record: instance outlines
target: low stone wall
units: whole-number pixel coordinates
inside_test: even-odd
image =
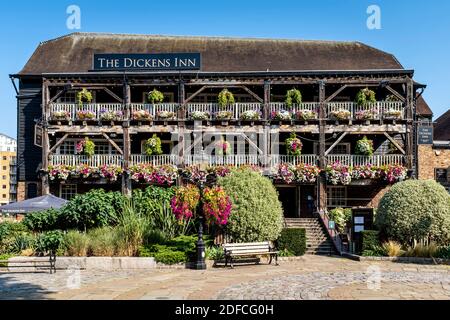
[[[410,257],[368,257],[347,253],[343,253],[342,256],[356,261],[386,261],[403,263],[426,264],[435,264],[450,265],[450,260],[446,259],[436,258],[432,258]]]

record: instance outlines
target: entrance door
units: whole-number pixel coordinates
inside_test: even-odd
[[[314,186],[302,185],[300,188],[300,217],[303,218],[309,218],[313,217],[314,208],[315,204],[315,198],[314,194],[315,188]]]
[[[297,200],[297,188],[294,186],[288,186],[284,187],[280,186],[277,188],[279,195],[279,199],[282,205],[285,219],[286,218],[297,218],[299,217],[298,213]]]

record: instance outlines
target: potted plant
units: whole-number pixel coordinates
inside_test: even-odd
[[[147,155],[160,155],[164,152],[162,152],[161,143],[161,139],[155,134],[153,134],[152,138],[149,138],[144,144],[144,153]]]
[[[299,120],[304,121],[308,121],[314,119],[316,119],[317,115],[317,114],[315,111],[306,109],[301,109],[303,110],[298,110],[296,113],[296,118]]]
[[[273,111],[270,116],[272,120],[285,121],[291,120],[292,118],[292,116],[290,112],[289,111],[281,110],[279,111]]]
[[[339,110],[334,110],[330,111],[330,118],[333,119],[337,121],[342,120],[349,120],[351,116],[351,112],[349,110],[345,109],[337,109]]]
[[[101,110],[100,111],[100,120],[105,121],[109,121],[114,122],[112,121],[117,121],[121,120],[123,115],[122,112],[123,111],[117,110],[116,111],[103,109]]]
[[[159,111],[157,114],[158,119],[166,121],[170,120],[174,120],[176,117],[176,113],[174,112],[163,110],[164,111]]]
[[[365,135],[362,139],[358,140],[356,144],[355,151],[356,154],[369,156],[373,155],[374,150],[373,145],[373,141],[368,139]]]
[[[69,111],[66,111],[62,110],[60,111],[56,111],[52,113],[52,118],[55,120],[66,120],[66,121],[70,120],[70,118],[71,116]]]
[[[151,104],[154,104],[163,102],[164,98],[164,94],[161,92],[155,89],[151,91],[147,94],[148,100]]]
[[[77,92],[77,101],[78,105],[82,105],[85,103],[91,103],[93,99],[93,96],[91,92],[84,88],[82,90]]]
[[[223,111],[219,111],[215,114],[215,118],[218,120],[227,121],[225,120],[230,120],[232,118],[233,114],[231,111],[225,110],[221,110]]]
[[[302,103],[302,95],[299,89],[294,88],[289,90],[288,90],[286,94],[285,103],[287,108],[290,109],[292,108],[294,104],[299,105]]]
[[[95,112],[88,110],[81,110],[77,111],[77,118],[80,120],[86,121],[87,120],[94,120],[96,116]]]
[[[133,120],[140,120],[138,121],[146,120],[148,121],[154,119],[148,110],[141,109],[143,110],[137,110],[133,111],[133,112],[132,116]]]
[[[361,89],[357,94],[355,100],[356,104],[359,106],[365,106],[368,104],[377,102],[376,101],[376,95],[374,91],[367,88],[363,89]]]
[[[92,141],[87,137],[84,139],[79,141],[76,145],[76,150],[77,154],[83,154],[88,156],[89,157],[93,156],[95,153],[95,145],[93,141]]]
[[[218,102],[219,108],[224,109],[236,103],[235,102],[234,96],[228,89],[224,89],[219,93],[218,98]]]
[[[286,150],[288,155],[298,156],[301,155],[302,147],[303,145],[301,141],[296,135],[293,131],[290,135],[290,137],[285,141],[286,145]]]
[[[210,119],[210,114],[208,112],[204,111],[193,111],[191,114],[191,119],[197,121],[205,121]]]
[[[259,120],[261,115],[260,116],[260,112],[253,110],[248,110],[241,113],[240,118],[242,120],[248,121],[249,120]]]

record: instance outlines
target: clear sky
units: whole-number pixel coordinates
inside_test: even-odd
[[[14,90],[7,74],[19,72],[40,41],[46,40],[76,31],[85,32],[100,32],[179,35],[201,35],[303,39],[360,41],[395,55],[406,69],[415,69],[415,80],[429,85],[424,94],[436,117],[450,108],[450,58],[450,1],[446,0],[308,0],[259,0],[201,0],[195,1],[157,0],[129,0],[125,1],[105,0],[42,0],[36,1],[17,0],[0,3],[0,33],[2,44],[0,52],[0,132],[16,137],[16,103]],[[69,5],[78,5],[81,10],[81,30],[69,30],[66,25],[67,16],[66,10]],[[370,30],[367,26],[367,8],[371,5],[378,5],[381,10],[381,29]]]

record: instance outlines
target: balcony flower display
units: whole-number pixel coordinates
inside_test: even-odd
[[[73,167],[65,165],[51,165],[48,167],[49,179],[52,180],[60,180],[64,181],[67,180],[70,174],[73,169]]]
[[[349,120],[351,116],[351,112],[349,110],[345,109],[340,109],[338,110],[333,110],[332,112],[331,110],[329,115],[331,119],[336,120]]]
[[[88,110],[80,110],[78,111],[77,112],[77,119],[80,120],[91,120],[95,119],[96,115],[95,112]]]
[[[232,170],[230,166],[215,166],[213,167],[208,167],[207,170],[208,174],[210,174],[214,175],[218,177],[223,177],[228,176],[232,171],[230,170]]]
[[[304,109],[302,110],[298,110],[295,115],[297,120],[306,121],[316,119],[317,115],[317,113],[316,112],[311,110]]]
[[[355,119],[360,120],[374,120],[376,117],[378,113],[378,109],[374,108],[369,108],[371,109],[365,109],[359,110],[355,112]]]
[[[106,179],[112,182],[117,181],[118,177],[122,174],[123,174],[123,170],[122,167],[114,165],[104,165],[99,168],[99,172],[101,177]]]
[[[370,164],[362,166],[356,166],[352,168],[352,179],[356,180],[363,179],[375,179],[379,177],[379,173],[378,168],[373,166]]]
[[[95,168],[91,167],[86,164],[84,164],[76,166],[75,170],[72,171],[71,174],[72,175],[81,177],[85,179],[89,178],[92,174],[97,173],[97,168]]]
[[[100,119],[103,121],[117,121],[121,120],[123,115],[122,111],[119,110],[115,111],[105,109],[101,109],[100,112]]]
[[[193,111],[190,116],[192,120],[201,121],[205,121],[210,119],[210,115],[209,112],[203,111]]]
[[[232,203],[229,196],[228,196],[223,188],[218,186],[210,188],[205,188],[202,201],[203,203],[203,210],[208,224],[222,225],[226,225],[231,212],[232,207]]]
[[[157,118],[161,120],[172,120],[176,119],[176,113],[174,112],[168,111],[162,110],[164,111],[159,111],[157,114]]]
[[[178,176],[178,172],[177,167],[172,165],[168,165],[154,166],[150,164],[138,164],[140,165],[135,165],[130,168],[131,179],[137,182],[142,182],[160,184],[165,184],[170,185],[174,184]]]
[[[189,181],[194,183],[201,182],[206,182],[207,180],[208,175],[211,174],[212,170],[208,171],[201,170],[199,166],[192,165],[194,166],[189,166],[185,168],[182,172],[183,177]]]
[[[248,110],[241,113],[240,118],[242,120],[259,120],[261,116],[260,112],[258,111],[252,110]]]
[[[301,141],[296,135],[293,131],[290,135],[290,138],[286,139],[285,144],[286,142],[286,146],[287,154],[290,155],[297,156],[301,155],[301,153],[303,145]]]
[[[192,185],[188,185],[177,188],[176,192],[174,196],[171,200],[171,208],[178,221],[188,221],[193,218],[200,199],[200,194],[199,190],[196,186]]]
[[[95,145],[93,141],[86,137],[86,138],[76,143],[76,153],[78,154],[82,154],[86,155],[90,157],[94,155],[95,153]]]
[[[368,139],[365,135],[363,138],[357,141],[355,149],[355,153],[359,155],[364,155],[369,156],[373,155],[374,149],[373,145],[373,141]]]
[[[145,121],[149,121],[153,119],[153,118],[149,111],[147,110],[141,109],[143,110],[137,110],[133,111],[132,115],[132,119],[134,120]]]
[[[221,111],[220,111],[215,114],[215,118],[218,120],[230,120],[232,118],[233,114],[231,111],[223,110]]]
[[[219,93],[218,98],[218,104],[221,109],[224,109],[236,103],[235,102],[234,96],[228,89],[224,89]]]
[[[226,141],[223,139],[222,139],[214,143],[216,155],[227,155],[231,154],[232,150],[230,142]]]
[[[315,183],[320,173],[320,169],[317,166],[305,164],[300,164],[295,166],[290,164],[283,163],[279,164],[275,171],[271,176],[276,180],[282,181],[288,184],[293,182],[306,183]]]
[[[335,185],[339,184],[346,185],[350,184],[352,179],[352,168],[348,166],[342,164],[338,161],[330,165],[328,165],[325,170],[327,177],[328,181]]]
[[[403,113],[401,110],[393,109],[388,109],[383,112],[383,117],[384,119],[393,120],[401,120],[403,115]]]
[[[71,116],[70,112],[68,111],[56,111],[52,113],[52,118],[55,120],[70,120]]]
[[[152,138],[149,138],[144,144],[144,153],[149,156],[154,155],[161,155],[163,152],[161,146],[161,139],[155,134],[153,134]]]
[[[270,118],[273,120],[284,121],[291,120],[292,118],[292,116],[290,112],[288,111],[281,110],[279,111],[275,111],[271,112]]]
[[[407,176],[407,169],[401,165],[385,165],[387,166],[382,166],[379,168],[380,172],[379,174],[381,178],[388,182],[389,183],[394,183],[405,180]]]
[[[279,164],[278,166],[273,173],[272,176],[275,180],[282,181],[288,184],[292,183],[295,179],[294,166],[289,164],[283,163],[284,164]]]
[[[376,101],[376,95],[374,91],[367,88],[363,89],[361,89],[357,94],[355,100],[358,106],[364,106],[371,103],[375,103]]]

